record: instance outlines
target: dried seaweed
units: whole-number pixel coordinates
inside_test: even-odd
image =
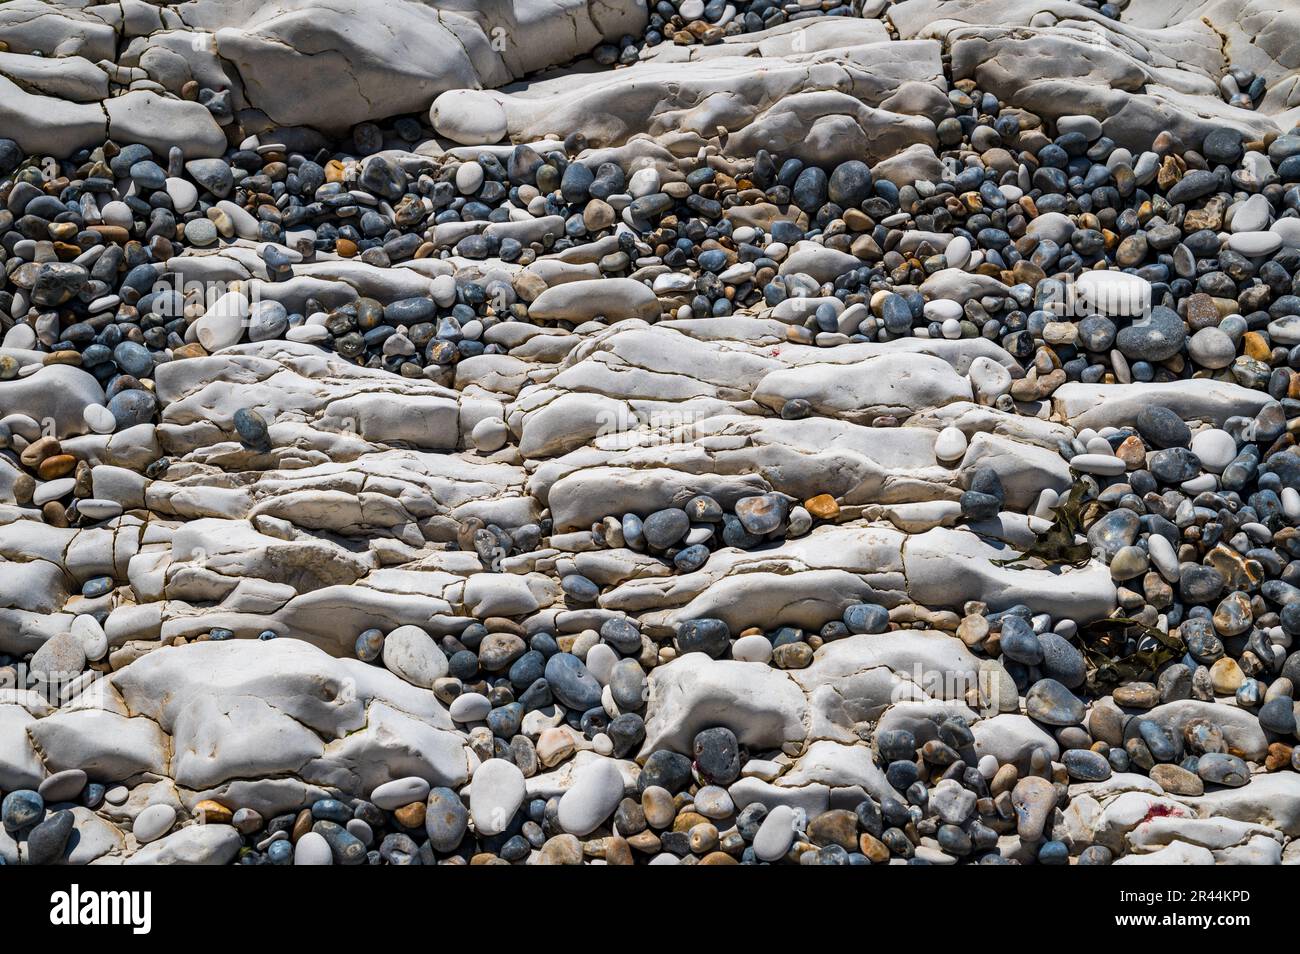
[[[1080,568],[1086,565],[1092,558],[1090,545],[1086,542],[1076,542],[1076,536],[1083,534],[1085,499],[1088,488],[1084,482],[1080,481],[1074,484],[1066,498],[1053,509],[1055,517],[1051,527],[1043,533],[1015,559],[991,561],[996,565],[1019,569],[1031,568],[1024,561],[1035,559],[1048,566],[1069,566]]]
[[[1182,656],[1185,651],[1184,643],[1176,637],[1131,618],[1108,618],[1084,625],[1080,630],[1077,640],[1085,656],[1088,668],[1087,684],[1090,691],[1098,695],[1107,693],[1117,686],[1129,682],[1149,680],[1167,663]],[[1131,630],[1138,630],[1142,636],[1150,636],[1157,644],[1151,648],[1117,656],[1119,649],[1128,639]]]

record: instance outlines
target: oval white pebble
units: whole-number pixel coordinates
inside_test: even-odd
[[[487,697],[479,693],[470,692],[461,694],[453,700],[448,709],[449,714],[453,721],[463,724],[482,721],[492,709],[491,702]]]
[[[624,780],[616,763],[610,759],[600,758],[588,762],[576,770],[573,783],[560,798],[557,817],[560,826],[565,832],[584,837],[597,828],[617,807],[624,794]]]
[[[794,830],[795,814],[793,809],[786,805],[777,805],[768,813],[755,836],[753,844],[756,856],[762,861],[773,862],[785,856],[794,840]]]
[[[88,404],[83,410],[83,418],[88,427],[97,434],[112,434],[116,428],[116,421],[112,413],[105,406],[98,404]]]
[[[1105,476],[1116,476],[1125,472],[1126,464],[1122,459],[1111,455],[1104,455],[1090,453],[1077,455],[1070,460],[1070,466],[1074,469],[1081,472]]]
[[[1196,434],[1192,439],[1190,449],[1199,459],[1204,468],[1213,473],[1220,473],[1235,457],[1237,453],[1236,441],[1229,432],[1216,428],[1208,428]]]
[[[33,503],[38,507],[48,502],[60,499],[73,491],[76,485],[76,478],[66,477],[44,482],[37,487],[33,494]]]
[[[968,443],[965,433],[957,427],[950,426],[943,429],[936,439],[934,447],[935,457],[941,461],[948,462],[959,460],[966,452]]]
[[[166,834],[175,822],[177,815],[176,811],[172,806],[164,804],[154,804],[143,809],[136,817],[132,827],[132,832],[139,843],[145,844],[156,840]]]
[[[431,787],[425,779],[415,776],[409,776],[384,783],[373,790],[370,799],[377,807],[390,811],[412,803],[424,801],[428,796]]]
[[[732,646],[732,658],[738,660],[766,663],[771,659],[773,652],[772,644],[766,637],[758,634],[754,634],[738,638]]]
[[[104,629],[95,617],[83,613],[75,618],[70,628],[71,633],[80,641],[87,659],[91,661],[98,661],[106,655],[108,650],[108,641]]]
[[[1174,548],[1166,538],[1159,534],[1153,532],[1147,536],[1148,551],[1152,562],[1167,582],[1174,583],[1179,579],[1179,562]]]
[[[1300,520],[1300,492],[1291,487],[1284,487],[1281,492],[1280,497],[1284,512],[1288,518],[1293,521]]]
[[[315,866],[325,866],[333,864],[333,857],[328,843],[324,837],[315,831],[308,831],[300,837],[294,847],[294,865]]]
[[[123,506],[115,501],[88,498],[77,501],[77,512],[87,519],[94,521],[110,520],[122,514]]]

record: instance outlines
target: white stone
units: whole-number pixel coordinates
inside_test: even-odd
[[[923,310],[925,317],[933,321],[944,322],[950,320],[960,320],[963,314],[963,309],[960,303],[947,299],[934,299],[925,303]]]
[[[318,833],[313,831],[308,831],[300,837],[294,846],[294,865],[313,866],[325,866],[333,864],[332,852],[326,839]]]
[[[794,840],[795,810],[787,805],[778,805],[769,811],[754,838],[753,848],[759,860],[770,862],[778,861],[788,852]]]
[[[1013,378],[1007,368],[987,356],[981,355],[972,360],[968,372],[969,377],[976,396],[982,403],[992,404],[995,399],[1010,390]]]
[[[627,189],[628,193],[635,199],[656,193],[661,189],[661,178],[658,170],[653,167],[647,167],[634,172],[628,180]]]
[[[71,633],[80,640],[87,659],[91,662],[101,660],[108,652],[108,640],[103,628],[95,617],[87,614],[81,614],[74,619],[70,629]]]
[[[942,430],[936,439],[934,447],[935,456],[941,461],[950,462],[958,460],[965,454],[968,444],[965,433],[959,428],[950,426]]]
[[[766,663],[772,658],[773,650],[771,642],[764,636],[757,634],[754,634],[738,638],[732,645],[732,657],[736,660]]]
[[[1291,487],[1284,487],[1281,492],[1280,497],[1285,513],[1289,520],[1294,521],[1300,521],[1300,492]]]
[[[507,442],[509,435],[509,429],[505,422],[498,418],[484,418],[476,423],[471,432],[471,440],[476,449],[484,453],[492,453],[502,448]]]
[[[415,776],[409,776],[387,782],[374,789],[370,796],[370,801],[381,809],[391,811],[416,802],[423,802],[428,796],[431,787],[425,779]]]
[[[463,693],[455,698],[449,706],[449,714],[453,721],[464,724],[483,721],[491,710],[491,703],[486,696],[479,693]]]
[[[147,807],[137,815],[132,826],[132,831],[137,841],[144,844],[157,840],[167,833],[176,821],[177,814],[175,808],[167,804],[155,804]]]
[[[455,183],[458,190],[464,195],[476,193],[483,183],[485,176],[482,166],[477,161],[470,161],[461,164],[455,171]]]
[[[507,828],[525,796],[525,778],[515,765],[503,759],[493,758],[482,763],[473,774],[470,798],[470,810],[476,832],[481,836],[490,836],[499,834]]]
[[[229,291],[214,302],[192,327],[199,343],[211,354],[239,343],[242,338],[249,313],[249,303],[240,291]]]
[[[944,252],[945,259],[947,267],[963,269],[970,259],[972,250],[970,241],[963,236],[957,235],[949,242]]]
[[[1196,363],[1204,367],[1217,370],[1226,367],[1232,363],[1235,357],[1235,343],[1225,332],[1216,327],[1207,327],[1199,330],[1190,338],[1187,345],[1189,354]]]
[[[1126,465],[1123,460],[1112,455],[1106,455],[1091,453],[1077,455],[1069,460],[1071,468],[1081,472],[1109,476],[1116,476],[1125,472]]]
[[[112,434],[116,428],[116,422],[114,416],[104,405],[96,404],[88,404],[83,410],[83,417],[87,426],[96,434]]]
[[[1235,439],[1226,431],[1216,428],[1207,428],[1194,435],[1189,448],[1200,460],[1203,467],[1208,471],[1218,474],[1236,457],[1237,447]]]
[[[198,203],[198,191],[194,184],[186,179],[175,177],[169,177],[166,181],[165,189],[171,199],[176,213],[183,214],[193,209]]]
[[[1235,233],[1257,232],[1268,228],[1272,212],[1268,199],[1263,194],[1257,194],[1250,197],[1233,211],[1231,219],[1230,232]]]
[[[35,331],[31,325],[24,323],[13,325],[5,334],[2,347],[8,349],[29,350],[34,348],[37,344],[38,339]]]
[[[1113,269],[1085,271],[1076,281],[1076,288],[1086,306],[1099,313],[1112,316],[1137,316],[1145,313],[1151,304],[1151,283],[1138,276]]]
[[[602,758],[589,761],[575,772],[573,784],[560,799],[558,810],[558,820],[561,828],[572,835],[585,836],[597,828],[617,807],[623,796],[624,788],[623,778],[616,761]]]
[[[47,481],[38,485],[33,495],[33,502],[37,507],[54,500],[58,500],[72,492],[76,484],[75,478],[67,477]]]
[[[1146,538],[1151,561],[1161,575],[1167,582],[1176,583],[1179,577],[1179,562],[1175,550],[1166,538],[1157,533],[1150,533]]]
[[[1271,255],[1283,246],[1283,239],[1280,234],[1272,232],[1240,232],[1230,236],[1227,244],[1230,249],[1244,256],[1252,258]]]
[[[440,135],[464,145],[486,145],[499,142],[507,134],[507,120],[505,111],[497,98],[486,92],[472,89],[450,89],[438,96],[430,108],[430,123]]]
[[[392,672],[411,684],[431,690],[436,680],[447,674],[449,664],[445,655],[430,636],[417,626],[408,625],[396,628],[385,637],[382,653],[384,665]]]
[[[124,509],[122,505],[115,501],[90,498],[86,498],[77,500],[77,512],[86,519],[92,521],[105,521],[121,515]]]

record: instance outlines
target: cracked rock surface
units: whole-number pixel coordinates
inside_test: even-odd
[[[1282,864],[1300,861],[1300,451],[1300,14],[1279,0],[937,0],[492,2],[13,0],[0,6],[0,853],[5,864]]]

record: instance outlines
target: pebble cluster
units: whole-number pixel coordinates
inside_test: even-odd
[[[999,428],[1056,427],[1035,451],[1069,476],[1068,486],[1025,489],[996,460],[967,465],[973,428],[942,420],[927,479],[956,488],[934,525],[993,536],[1025,528],[1012,568],[1105,567],[1114,586],[1115,612],[1089,621],[996,595],[929,608],[853,596],[819,625],[732,625],[720,610],[666,623],[607,608],[613,590],[636,575],[683,587],[727,559],[756,560],[856,520],[890,520],[832,493],[724,493],[687,485],[670,506],[633,482],[621,506],[566,530],[552,517],[469,516],[424,552],[475,558],[514,607],[526,571],[547,572],[577,626],[539,625],[524,608],[480,613],[466,624],[341,627],[347,665],[436,697],[447,722],[427,732],[461,733],[474,766],[446,785],[406,768],[360,792],[318,791],[297,811],[261,811],[213,791],[185,806],[145,802],[94,764],[53,767],[36,786],[4,785],[2,857],[49,864],[75,850],[84,813],[111,818],[139,850],[209,825],[221,833],[220,860],[242,864],[628,863],[1112,863],[1123,840],[1086,844],[1070,806],[1097,784],[1152,785],[1157,795],[1205,798],[1300,768],[1300,450],[1300,127],[1257,141],[1226,125],[1193,144],[1163,130],[1145,151],[1119,146],[1092,115],[1039,118],[965,79],[950,83],[934,149],[821,165],[761,149],[743,158],[704,148],[679,174],[590,147],[581,134],[505,146],[418,152],[433,135],[421,117],[362,123],[333,147],[312,152],[256,135],[203,160],[110,141],[67,157],[27,156],[15,141],[0,139],[0,449],[8,470],[1,486],[29,532],[112,533],[157,505],[148,484],[200,476],[208,463],[161,452],[152,430],[164,424],[159,368],[265,342],[315,347],[327,359],[466,396],[458,368],[475,358],[536,356],[539,329],[578,338],[627,319],[695,326],[760,315],[782,324],[783,347],[835,354],[838,348],[989,345],[1025,370],[979,355],[955,372],[971,411],[999,415]],[[867,763],[823,797],[765,798],[793,773],[821,785],[804,746],[748,742],[720,703],[696,705],[671,746],[653,708],[673,705],[682,663],[758,666],[811,708],[837,645],[938,635],[986,678],[949,696],[950,710],[859,714],[852,720]],[[642,35],[595,48],[600,66],[632,65],[644,46],[709,44],[808,18],[864,15],[863,4],[659,0]],[[106,622],[132,585],[123,565],[83,575],[71,625],[36,648],[0,655],[0,671],[86,678],[135,665]],[[187,283],[176,263],[236,247],[273,293],[312,266],[364,274],[369,290],[343,302],[326,294],[254,295],[246,283]],[[235,410],[225,487],[233,495],[292,448],[264,403]],[[745,413],[789,423],[843,417],[881,431],[913,427],[906,410],[756,392]],[[78,437],[51,434],[27,379],[84,388],[84,375],[50,378],[51,367],[85,371],[105,398],[84,403]],[[170,647],[233,642],[258,617],[256,652],[281,652],[272,591],[248,594],[236,623],[170,639]],[[516,422],[486,415],[465,434],[465,454],[484,466],[526,466]],[[1083,387],[1136,403],[1127,424],[1065,427],[1053,419],[1087,420]],[[1266,93],[1262,77],[1235,67],[1219,84],[1228,104],[1252,109]],[[264,540],[309,537],[267,508],[254,517]],[[300,572],[346,575],[346,555]],[[410,274],[431,278],[429,294],[404,293]],[[546,282],[545,270],[585,269],[571,281]],[[1002,717],[1021,720],[999,734],[983,727]],[[1119,20],[1115,4],[1078,4]],[[862,680],[884,662],[841,673]]]
[[[730,2],[726,0],[684,0],[674,3],[668,0],[648,4],[651,12],[643,39],[644,44],[652,47],[664,42],[685,46],[720,43],[726,37],[768,30],[788,23],[828,16],[860,16],[862,4],[859,0],[797,0],[783,3],[778,0],[757,0]],[[614,55],[600,47],[594,52],[599,63],[634,62],[636,57],[625,45],[621,55]]]

